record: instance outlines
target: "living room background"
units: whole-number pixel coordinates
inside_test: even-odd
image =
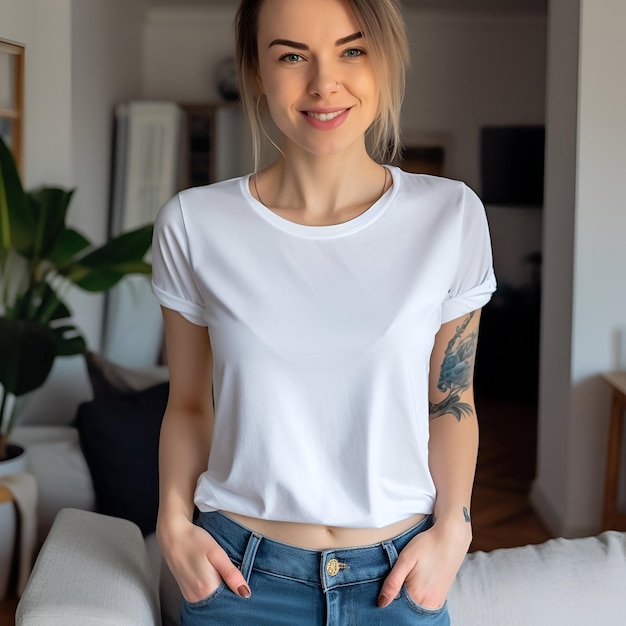
[[[544,211],[498,219],[506,214],[488,207],[495,241],[500,227],[526,232],[531,249],[541,240],[544,245],[544,298],[543,337],[539,497],[544,515],[558,533],[583,534],[598,522],[610,393],[597,378],[599,372],[626,366],[626,356],[618,350],[626,327],[626,290],[617,270],[626,266],[626,221],[618,173],[626,168],[626,157],[617,138],[626,131],[626,84],[610,79],[621,74],[626,45],[613,31],[626,21],[626,7],[621,0],[551,0],[549,13],[457,13],[408,10],[414,58],[404,116],[406,134],[447,133],[450,138],[446,175],[464,179],[478,190],[478,132],[482,125],[547,123],[547,191]],[[231,11],[221,8],[184,11],[160,8],[147,11],[142,0],[0,0],[0,36],[26,44],[25,186],[52,184],[77,187],[69,221],[98,243],[105,240],[108,219],[113,108],[120,101],[162,96],[179,101],[214,99],[214,64],[229,53]],[[90,396],[82,360],[59,362],[48,385],[32,401],[28,411],[39,421],[70,421],[79,402]],[[72,295],[72,305],[93,349],[98,349],[103,314],[100,297]],[[178,79],[173,94],[160,91],[165,81]],[[184,25],[194,21],[196,27],[181,40]]]

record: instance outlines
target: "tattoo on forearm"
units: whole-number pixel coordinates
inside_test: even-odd
[[[442,364],[437,388],[443,393],[447,392],[447,396],[441,401],[437,403],[429,402],[429,411],[431,420],[446,414],[453,414],[460,423],[462,416],[469,416],[473,414],[473,409],[470,404],[461,402],[461,394],[472,386],[477,334],[475,329],[466,336],[463,336],[467,327],[476,313],[472,312],[456,330],[455,334],[448,344]]]
[[[468,510],[467,507],[463,507],[463,513],[465,521],[465,522],[469,523],[471,522],[471,518]]]

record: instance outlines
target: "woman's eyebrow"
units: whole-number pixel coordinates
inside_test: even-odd
[[[359,31],[348,36],[340,39],[335,42],[336,47],[337,46],[341,46],[364,37],[363,33]]]
[[[310,49],[307,44],[285,39],[275,39],[269,44],[268,48],[277,45],[281,45],[292,48],[306,51]],[[342,38],[336,41],[334,45],[339,46],[343,45],[359,39],[363,37],[363,32],[357,32]]]

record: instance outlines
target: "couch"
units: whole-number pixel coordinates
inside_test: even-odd
[[[150,554],[139,528],[130,521],[76,509],[63,509],[58,515],[40,553],[16,613],[16,626],[143,626],[168,625],[175,622],[180,599],[172,580],[162,576],[163,570]],[[449,606],[453,626],[559,626],[620,625],[626,623],[626,533],[610,531],[597,536],[578,539],[554,539],[540,545],[472,553],[467,556],[449,596]]]
[[[17,610],[17,626],[163,625],[177,625],[181,596],[161,556],[153,533],[156,516],[156,444],[166,393],[163,370],[146,375],[116,367],[94,357],[88,361],[95,399],[81,406],[72,426],[29,426],[15,429],[13,438],[28,447],[30,468],[39,485],[39,538],[43,545]],[[453,626],[577,626],[626,624],[626,533],[610,531],[596,537],[551,540],[541,545],[472,553],[467,556],[448,598]]]

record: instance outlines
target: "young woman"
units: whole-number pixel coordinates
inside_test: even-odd
[[[460,182],[408,173],[378,162],[391,158],[398,145],[399,116],[408,51],[398,0],[242,0],[236,21],[241,89],[258,153],[263,111],[267,111],[282,136],[279,158],[268,168],[245,177],[182,192],[163,207],[155,226],[153,285],[163,308],[171,382],[170,396],[161,432],[159,543],[184,597],[182,624],[283,624],[300,626],[328,624],[449,624],[445,599],[471,542],[470,501],[479,438],[471,384],[480,310],[495,289],[485,212],[477,196]]]

